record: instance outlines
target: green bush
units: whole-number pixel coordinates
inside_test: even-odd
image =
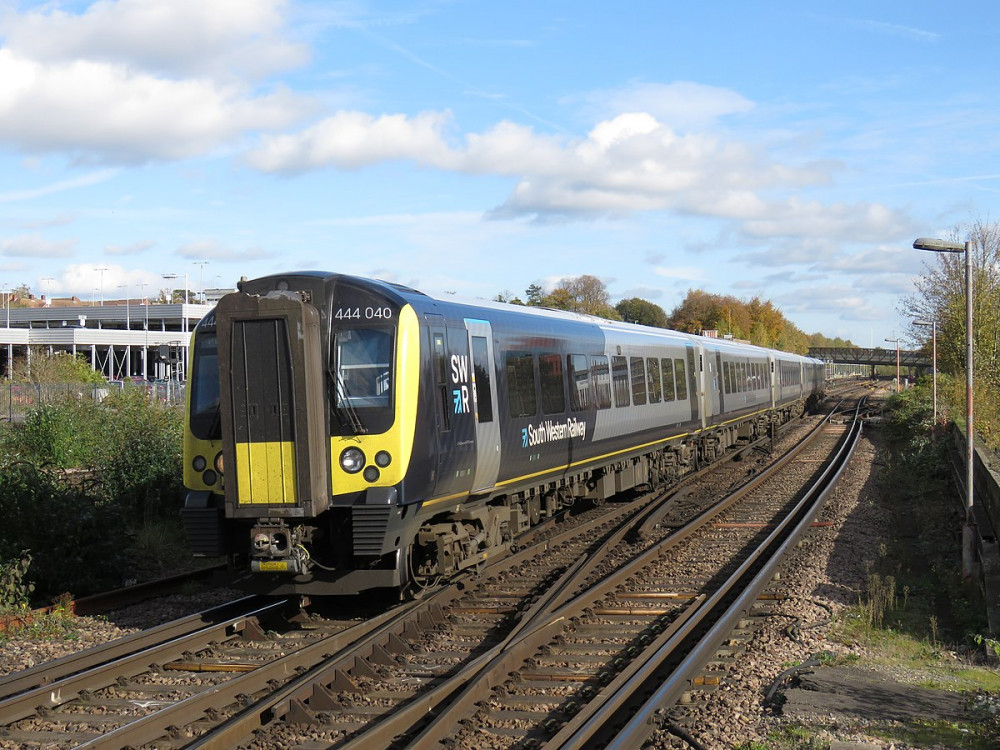
[[[4,533],[0,537],[0,560],[15,560],[25,549],[32,554],[31,577],[41,600],[68,590],[78,596],[122,585],[126,579],[135,577],[132,549],[145,526],[167,523],[179,525],[178,514],[182,502],[181,409],[149,399],[142,388],[110,393],[102,402],[68,399],[32,408],[23,424],[5,428],[0,453],[0,517],[5,519]]]
[[[35,586],[26,580],[26,575],[31,562],[31,555],[24,550],[18,558],[5,563],[0,562],[0,614],[16,614],[29,608],[30,595]]]
[[[49,465],[64,469],[83,466],[88,462],[101,435],[100,405],[88,398],[82,399],[65,398],[53,403],[38,404],[28,412],[22,425],[12,426],[8,443],[8,449],[38,464]]]
[[[121,508],[131,525],[136,525],[165,517],[176,518],[182,503],[182,412],[178,407],[165,405],[149,399],[141,389],[127,389],[110,394],[100,405],[106,414],[100,440],[93,448],[87,466],[93,471],[101,500]]]
[[[15,559],[24,550],[32,551],[31,578],[41,599],[45,600],[66,590],[82,595],[121,584],[125,558],[122,516],[114,506],[99,504],[84,483],[49,468],[42,468],[26,461],[9,461],[0,464],[0,514],[5,520],[5,530],[0,542],[0,559]]]

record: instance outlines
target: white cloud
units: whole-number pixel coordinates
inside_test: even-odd
[[[302,109],[294,97],[282,91],[258,97],[249,96],[240,86],[218,85],[204,79],[175,81],[153,76],[126,66],[81,60],[48,65],[22,58],[5,49],[0,49],[0,139],[29,151],[63,150],[114,162],[142,161],[151,158],[177,159],[203,153],[246,130],[287,126]]]
[[[733,90],[687,81],[678,81],[673,83],[638,82],[612,89],[591,92],[582,98],[586,110],[598,118],[612,117],[620,112],[646,112],[675,130],[701,129],[709,126],[724,116],[747,113],[754,108],[754,103]]]
[[[177,252],[183,258],[199,261],[206,261],[211,260],[225,262],[250,261],[270,258],[273,255],[260,248],[250,248],[241,250],[233,249],[213,240],[208,240],[188,243],[180,247]]]
[[[282,39],[285,30],[281,0],[176,0],[166,3],[150,3],[143,0],[100,0],[77,14],[50,6],[22,13],[8,12],[0,17],[0,141],[29,153],[64,152],[79,160],[131,164],[154,159],[180,159],[203,154],[245,134],[287,128],[314,108],[308,99],[280,87],[258,92],[251,82],[259,77],[303,63],[305,50]],[[108,178],[109,172],[90,174],[89,179]]]
[[[773,163],[745,144],[725,141],[705,134],[679,135],[646,112],[626,113],[596,124],[584,138],[538,135],[532,128],[504,121],[484,132],[467,134],[463,141],[445,138],[452,121],[448,112],[376,116],[345,110],[295,135],[263,136],[260,146],[246,156],[251,165],[266,172],[292,173],[329,167],[356,168],[389,160],[406,160],[422,166],[459,172],[511,176],[520,180],[505,203],[496,210],[496,216],[527,216],[545,214],[625,214],[637,211],[672,210],[695,214],[736,218],[757,217],[768,207],[754,191],[822,184],[829,179],[822,165],[793,166]]]
[[[0,254],[5,256],[41,258],[62,258],[71,256],[74,252],[77,240],[52,241],[45,239],[40,234],[27,234],[0,240]]]
[[[130,297],[136,298],[141,295],[149,297],[158,295],[158,290],[168,288],[171,282],[161,278],[160,274],[139,270],[127,270],[120,265],[106,264],[80,263],[67,266],[54,278],[50,292],[53,296],[58,295],[74,295],[83,300],[118,299],[124,298],[127,292]]]
[[[447,113],[423,113],[411,118],[404,115],[385,115],[378,117],[355,111],[343,111],[295,135],[265,136],[260,147],[248,155],[249,164],[262,171],[291,173],[328,166],[355,168],[392,159],[406,159],[442,167],[450,160],[441,132],[449,117]]]
[[[78,15],[50,6],[21,14],[7,14],[0,25],[7,47],[22,56],[46,64],[65,64],[82,59],[114,65],[125,64],[169,75],[199,75],[228,76],[233,72],[255,77],[301,64],[307,57],[305,48],[282,39],[284,0],[172,0],[168,2],[151,3],[146,0],[98,0]]]

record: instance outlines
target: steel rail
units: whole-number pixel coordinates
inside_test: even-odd
[[[230,706],[241,698],[273,687],[275,679],[284,683],[295,672],[305,672],[315,685],[317,673],[330,673],[329,663],[335,659],[329,653],[334,647],[334,640],[339,644],[364,637],[358,629],[353,628],[296,651],[295,664],[285,658],[256,668],[251,672],[217,687],[196,694],[172,707],[139,719],[90,742],[82,747],[105,747],[142,744],[153,742],[169,733],[168,727],[182,725],[181,716],[192,716],[195,720],[204,717],[205,712]],[[504,639],[503,644],[510,644],[524,639],[527,632],[539,630],[536,622],[571,596],[571,587],[579,585],[580,570],[586,568],[588,576],[598,562],[595,557],[585,566],[582,561],[573,567],[577,572],[577,576],[572,576],[571,571],[564,574],[560,588],[550,589],[544,598],[521,616],[521,620]],[[655,505],[652,494],[621,506],[621,510],[566,531],[539,545],[543,548],[556,546],[562,538],[585,533],[589,529],[609,523],[609,516],[620,518],[635,514],[639,508]],[[264,710],[264,723],[295,709],[299,697],[289,697],[295,690],[279,690],[282,697],[270,702],[270,708]],[[369,623],[373,629],[370,641],[374,643],[379,638],[388,638],[391,645],[392,634],[398,635],[405,628],[401,623],[397,629],[385,625],[381,626],[381,635],[373,634],[383,619],[406,621],[405,614],[400,608]],[[535,547],[507,556],[496,556],[488,568],[492,573],[516,566],[539,552]],[[190,746],[230,747],[236,736],[246,737],[248,733],[228,731],[218,735],[228,737],[219,745],[210,736],[196,742]],[[464,576],[442,591],[442,602],[447,599],[449,589],[455,597],[468,579]],[[726,455],[712,465],[731,459],[753,447],[759,442],[742,448],[739,452]],[[55,706],[70,699],[63,694],[57,697],[52,693]],[[261,704],[256,704],[242,713],[258,713],[258,720],[263,714],[256,710]],[[688,481],[704,473],[707,467],[681,480]],[[315,665],[316,659],[326,655],[325,664]],[[415,610],[430,601],[411,604]],[[352,650],[346,645],[340,649],[345,655]],[[305,678],[293,679],[293,683],[305,682]],[[76,671],[67,665],[66,671]],[[353,658],[358,659],[356,649]],[[162,628],[174,625],[169,623]]]
[[[650,646],[634,663],[640,665],[630,675],[612,683],[544,746],[566,750],[603,746],[617,750],[638,750],[653,731],[655,711],[675,703],[689,686],[694,676],[711,657],[771,580],[787,551],[804,534],[848,463],[861,432],[860,402],[851,427],[845,434],[834,457],[792,511],[777,525],[764,542],[739,568],[699,609],[699,614],[689,620],[670,638]],[[670,659],[710,616],[712,625],[661,683],[659,676]],[[635,695],[652,692],[636,711],[629,708]],[[741,591],[730,604],[724,604],[733,591]],[[612,735],[605,744],[609,728]],[[724,606],[722,613],[714,612]]]
[[[266,689],[268,694],[187,745],[192,748],[229,748],[276,718],[298,710],[306,711],[301,701],[323,695],[327,685],[337,683],[359,661],[374,655],[379,658],[405,647],[401,640],[420,617],[432,623],[439,618],[429,613],[442,608],[462,595],[472,575],[459,578],[423,599],[406,604],[358,626],[305,647],[227,682],[200,692],[178,703],[119,728],[80,747],[91,748],[138,746],[155,742],[169,733],[170,727],[183,726],[200,719],[209,711],[218,711],[239,701],[240,697],[253,695]],[[494,562],[488,569],[493,574],[524,564],[545,550],[557,547],[571,537],[588,533],[619,518],[631,519],[637,509],[653,500],[645,497]],[[283,687],[273,690],[275,680],[284,683]]]
[[[316,664],[335,657],[336,653],[347,651],[353,653],[376,648],[384,633],[402,625],[413,610],[421,608],[425,602],[412,601],[383,614],[296,650],[277,660],[259,666],[253,670],[233,679],[199,692],[169,707],[148,715],[79,746],[78,750],[86,749],[136,747],[152,743],[171,734],[171,727],[181,727],[203,718],[207,712],[220,710],[232,704],[239,704],[242,696],[250,696],[262,690],[273,692],[274,680],[285,681],[304,670],[311,671],[317,669]],[[230,743],[221,747],[233,747]]]
[[[238,714],[192,743],[187,747],[220,750],[231,747],[271,721],[298,710],[302,716],[308,713],[303,701],[323,699],[324,686],[337,680],[337,671],[346,669],[357,657],[356,651],[348,651],[331,658]],[[637,508],[654,501],[648,496],[636,500],[617,510],[520,551],[492,565],[488,570],[495,575],[528,562],[547,549],[558,547],[573,537],[588,533],[601,526],[621,520],[618,532],[627,533]],[[588,558],[582,556],[547,591],[543,597],[524,613],[501,644],[475,659],[462,673],[470,669],[475,671],[511,641],[557,598],[569,596],[565,589],[578,579],[574,574],[582,568]],[[462,683],[453,678],[407,704],[403,710],[407,716],[419,715],[438,706],[442,699],[461,687]],[[443,606],[457,597],[465,584],[460,580],[421,603]],[[380,723],[382,737],[388,724]],[[399,721],[391,717],[388,721]]]
[[[230,619],[260,606],[267,601],[264,597],[247,596],[149,629],[130,634],[118,639],[10,674],[0,680],[0,701],[30,689],[51,684],[66,677],[124,657],[168,640],[172,640],[197,631],[210,624]]]
[[[521,621],[522,627],[426,695],[406,705],[341,746],[341,750],[364,750],[368,747],[386,746],[396,737],[410,730],[432,713],[438,714],[407,747],[418,750],[429,750],[445,740],[454,725],[454,716],[471,714],[477,702],[484,700],[495,685],[499,684],[517,665],[533,654],[563,628],[566,621],[579,615],[586,609],[664,552],[709,522],[768,476],[797,455],[815,440],[828,420],[829,415],[799,444],[749,485],[742,486],[708,510],[700,514],[679,532],[638,554],[630,562],[575,596],[557,593],[536,604],[534,615]],[[638,528],[645,527],[648,517],[659,515],[654,504],[652,510],[642,513],[633,527],[622,526],[604,542],[601,548],[562,577],[558,584],[562,593],[579,588],[613,549]],[[666,631],[666,635],[673,633],[695,614],[705,597],[701,595]]]
[[[230,636],[243,630],[251,621],[277,613],[287,606],[287,600],[278,600],[217,622],[209,624],[179,636],[168,635],[169,640],[160,640],[154,644],[110,661],[104,661],[84,670],[70,674],[56,681],[11,696],[0,702],[0,725],[6,725],[38,713],[38,707],[45,709],[53,708],[77,697],[84,690],[94,690],[109,686],[122,676],[131,677],[149,670],[149,664],[179,658],[195,643]]]

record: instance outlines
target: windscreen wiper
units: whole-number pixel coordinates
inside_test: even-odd
[[[342,413],[346,415],[349,425],[355,434],[365,434],[367,431],[356,410],[350,403],[350,396],[347,389],[346,384],[339,370],[337,371],[328,371],[329,374],[334,376],[335,386],[335,391],[333,395],[335,408],[339,419]],[[342,402],[344,406],[337,406],[338,401]],[[343,419],[341,421],[343,425]]]

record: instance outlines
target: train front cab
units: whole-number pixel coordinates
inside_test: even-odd
[[[400,507],[400,490],[411,456],[419,382],[419,328],[412,308],[335,279],[317,277],[251,281],[250,291],[225,296],[195,338],[188,428],[185,439],[185,483],[188,489],[184,518],[194,552],[209,555],[229,554],[246,576],[242,584],[246,589],[283,594],[309,589],[317,593],[348,593],[368,588],[399,585],[398,547],[406,510]],[[213,459],[219,468],[218,482],[209,486],[193,467]]]

